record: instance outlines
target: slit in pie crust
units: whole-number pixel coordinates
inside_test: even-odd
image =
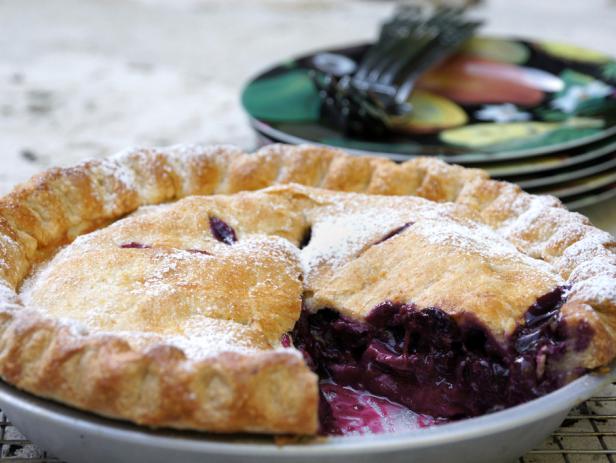
[[[383,159],[352,157],[334,148],[274,146],[247,155],[232,147],[176,147],[127,151],[105,161],[90,161],[73,168],[49,170],[0,200],[0,377],[26,391],[96,413],[149,426],[229,432],[349,434],[386,431],[479,415],[523,402],[548,393],[584,373],[606,366],[616,355],[616,259],[614,239],[580,215],[569,212],[554,198],[528,195],[512,184],[489,180],[484,172],[421,157],[399,165]]]

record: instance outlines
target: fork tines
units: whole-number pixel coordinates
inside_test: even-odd
[[[439,63],[459,48],[474,32],[481,23],[477,21],[470,21],[466,18],[464,9],[443,7],[430,11],[414,6],[403,6],[398,9],[393,17],[383,25],[376,43],[366,51],[354,74],[340,77],[314,72],[313,79],[320,92],[323,103],[323,112],[334,124],[355,135],[372,136],[387,133],[389,117],[408,114],[412,109],[407,101],[418,78],[429,68]]]

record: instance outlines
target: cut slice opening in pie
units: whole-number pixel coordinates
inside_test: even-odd
[[[176,147],[125,152],[112,158],[46,172],[0,200],[0,376],[23,390],[89,411],[150,426],[211,431],[343,435],[411,429],[492,412],[545,395],[585,373],[606,366],[616,355],[616,257],[614,239],[578,214],[569,212],[554,198],[528,195],[512,184],[489,180],[485,173],[421,157],[399,165],[383,159],[352,157],[332,148],[273,146],[249,155],[231,147]]]

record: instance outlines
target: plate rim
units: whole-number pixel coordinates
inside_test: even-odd
[[[613,155],[613,157],[607,161],[600,163],[596,163],[587,167],[569,172],[563,172],[552,175],[544,176],[536,179],[522,180],[510,180],[510,182],[519,185],[523,190],[550,186],[555,186],[561,183],[566,183],[570,181],[581,180],[581,179],[603,173],[609,171],[616,170],[616,152],[614,153],[607,153]],[[565,178],[566,174],[573,175],[571,178]]]
[[[404,161],[419,157],[433,157],[449,163],[470,165],[475,164],[480,164],[492,161],[507,161],[537,157],[579,147],[606,139],[616,134],[616,125],[600,133],[574,140],[581,142],[570,146],[559,145],[549,150],[538,153],[534,152],[521,155],[514,154],[510,156],[511,152],[495,153],[482,153],[485,157],[480,159],[475,157],[480,153],[469,153],[456,155],[430,154],[406,154],[377,151],[370,151],[354,148],[334,145],[313,141],[282,132],[272,127],[268,123],[255,118],[248,114],[249,123],[254,130],[277,142],[295,145],[302,145],[325,146],[336,148],[361,156],[377,156],[399,161]]]
[[[493,178],[506,179],[522,175],[527,175],[538,174],[551,171],[559,171],[557,170],[572,168],[579,164],[592,161],[612,153],[616,153],[616,137],[608,137],[602,141],[606,142],[602,146],[591,149],[582,153],[572,154],[562,153],[569,157],[557,166],[543,167],[532,170],[526,169],[515,173],[493,174],[490,170],[490,165],[476,167],[487,171]]]
[[[616,168],[608,172],[596,174],[599,175],[605,174],[607,177],[598,184],[593,185],[583,184],[566,189],[568,187],[563,188],[551,189],[539,192],[533,191],[529,192],[532,194],[539,195],[550,195],[555,196],[565,203],[567,197],[575,196],[591,192],[597,189],[606,187],[616,182]],[[580,179],[574,181],[579,181]],[[565,185],[567,182],[564,182]]]
[[[575,200],[568,202],[566,200],[562,203],[569,209],[574,210],[578,210],[582,208],[589,207],[602,202],[607,201],[616,197],[616,183],[614,183],[612,187],[604,191],[597,193],[593,193],[593,191],[585,193],[581,193],[581,195],[585,195]],[[609,185],[603,187],[599,187],[598,190],[601,190],[609,187]]]

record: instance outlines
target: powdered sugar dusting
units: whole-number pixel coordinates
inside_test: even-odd
[[[17,296],[14,290],[9,287],[6,283],[0,280],[0,304],[7,303],[13,304],[16,302]]]
[[[538,271],[548,274],[554,274],[553,268],[547,263],[541,260],[530,257],[520,252],[513,244],[501,237],[489,227],[469,222],[459,222],[444,220],[424,220],[413,226],[413,231],[423,236],[428,242],[438,245],[446,245],[468,254],[480,255],[487,260],[495,258],[509,259],[520,261]]]
[[[576,267],[569,277],[569,281],[575,284],[577,281],[581,281],[597,275],[609,275],[616,280],[616,255],[610,259],[603,256],[592,258],[584,262]]]
[[[196,315],[188,319],[187,328],[182,335],[165,335],[142,332],[128,332],[118,331],[113,334],[127,339],[133,347],[139,350],[145,350],[151,346],[163,344],[173,346],[183,351],[187,358],[196,360],[206,358],[224,352],[232,352],[246,354],[258,352],[260,348],[256,346],[249,336],[246,336],[245,329],[242,325],[225,320],[218,320]]]
[[[190,337],[182,336],[173,336],[164,338],[166,343],[182,350],[189,359],[201,359],[209,357],[225,352],[232,352],[244,354],[248,354],[260,351],[244,339],[246,338],[228,336],[224,336],[217,337],[209,335],[205,336],[194,336]]]
[[[10,270],[8,263],[2,256],[9,254],[11,249],[15,249],[19,246],[16,241],[6,234],[0,232],[0,272]]]
[[[267,291],[279,291],[283,275],[297,282],[302,270],[305,283],[323,268],[334,270],[352,260],[372,245],[380,245],[382,238],[403,225],[409,225],[393,238],[409,233],[417,234],[424,243],[447,247],[455,252],[481,256],[487,261],[499,259],[518,261],[560,285],[563,281],[556,271],[557,264],[533,256],[541,257],[549,240],[566,242],[567,234],[583,235],[583,239],[568,247],[561,258],[578,263],[582,260],[604,263],[605,272],[597,276],[586,270],[586,279],[576,284],[572,292],[575,297],[601,304],[616,300],[616,286],[613,273],[607,273],[615,255],[604,246],[612,242],[611,236],[590,227],[582,220],[573,220],[538,244],[536,249],[530,249],[523,243],[518,247],[505,237],[522,234],[527,228],[541,225],[549,200],[520,201],[516,207],[525,208],[518,218],[507,222],[496,230],[468,218],[470,213],[462,206],[451,204],[437,204],[419,198],[370,196],[345,193],[332,194],[319,190],[302,187],[288,186],[270,188],[266,194],[290,195],[311,204],[303,211],[307,222],[312,224],[312,237],[307,246],[300,250],[289,241],[281,237],[249,232],[245,223],[238,234],[239,241],[228,244],[219,243],[209,237],[208,231],[197,230],[195,242],[208,243],[203,252],[191,252],[192,246],[181,249],[165,246],[125,251],[148,253],[146,263],[143,277],[131,282],[128,291],[131,295],[153,301],[160,301],[177,293],[181,288],[192,284],[184,264],[192,260],[205,267],[213,258],[229,259],[231,269],[249,265],[254,268],[258,277],[247,292],[255,300]],[[201,358],[227,351],[248,353],[274,348],[254,326],[208,317],[207,306],[196,304],[190,306],[190,315],[181,322],[181,329],[157,333],[112,331],[116,335],[124,337],[139,349],[161,343],[175,346],[184,351],[189,358]],[[126,235],[137,240],[150,236],[151,224],[140,219],[150,214],[158,214],[164,222],[167,211],[173,211],[173,205],[151,206],[100,231],[79,237],[53,259],[54,266],[60,266],[67,255],[81,254],[107,246],[117,249]],[[89,307],[84,326],[99,326],[100,319],[111,317],[113,312],[104,300],[99,307]],[[130,169],[122,169],[126,176],[116,175],[117,164],[108,160],[99,166],[128,188],[135,187]],[[45,278],[47,269],[44,265],[22,286],[22,299],[29,304],[32,288],[38,279]],[[201,155],[201,147],[173,148],[174,156]],[[169,242],[179,246],[189,243],[193,237],[174,232]],[[276,275],[259,274],[272,260],[280,264]],[[301,229],[281,221],[277,226],[289,233]],[[132,220],[139,222],[137,227],[122,228]],[[152,230],[152,237],[159,237],[164,244],[166,237]],[[272,216],[289,218],[282,209]],[[565,210],[559,209],[548,214],[567,214]],[[7,293],[0,283],[0,299]]]
[[[513,209],[517,210],[517,214],[513,214],[512,218],[504,222],[499,228],[499,232],[507,235],[526,230],[543,214],[545,213],[554,202],[553,198],[546,196],[539,196],[531,197],[516,195],[517,201],[513,201]]]
[[[613,304],[616,299],[616,279],[614,276],[606,275],[598,275],[576,283],[570,293],[570,300],[578,300],[599,306],[609,304]]]
[[[127,340],[132,347],[143,352],[152,346],[166,345],[178,348],[191,360],[200,360],[216,356],[222,353],[234,353],[248,355],[262,352],[263,348],[258,348],[241,336],[234,335],[234,330],[230,330],[227,325],[215,332],[211,331],[206,335],[182,336],[162,336],[149,333],[131,332],[119,332],[101,333],[101,335],[109,335],[118,336]],[[294,356],[301,357],[301,353],[295,349],[272,346],[266,350],[273,352],[279,352]]]
[[[148,296],[153,297],[159,297],[166,294],[173,293],[176,289],[177,282],[171,283],[168,277],[176,271],[179,260],[185,259],[179,251],[174,251],[173,253],[165,252],[156,252],[154,255],[158,264],[154,273],[149,273],[143,283],[137,287],[133,287],[131,291],[140,294],[144,293]]]
[[[571,297],[600,304],[616,304],[616,242],[613,236],[592,226],[588,219],[580,214],[566,211],[555,198],[548,196],[533,196],[526,194],[517,194],[512,200],[512,208],[516,213],[496,229],[497,233],[509,239],[514,238],[521,241],[522,257],[530,256],[537,257],[536,262],[544,260],[550,264],[551,271],[566,279],[572,287]],[[529,235],[534,239],[526,239]]]
[[[367,209],[363,211],[354,213],[335,213],[328,217],[317,219],[312,228],[312,238],[309,244],[301,251],[301,258],[302,266],[306,275],[310,274],[314,269],[320,265],[326,264],[334,268],[346,262],[349,257],[355,255],[372,242],[377,240],[393,229],[409,221],[409,216],[405,211],[391,208]]]
[[[614,256],[614,253],[605,246],[609,244],[614,244],[614,239],[609,233],[601,231],[597,229],[589,228],[584,235],[582,239],[578,240],[564,251],[563,256],[571,258],[576,257],[580,257],[580,262],[595,256]]]
[[[420,201],[411,205],[402,198],[377,198],[382,202],[381,207],[365,207],[353,212],[345,212],[349,205],[343,202],[339,205],[325,208],[316,215],[313,225],[311,242],[301,252],[302,264],[307,280],[322,264],[334,269],[344,264],[367,247],[378,242],[392,230],[410,223],[409,232],[420,234],[424,239],[433,244],[450,246],[461,252],[483,256],[487,260],[498,257],[517,260],[543,273],[556,276],[552,266],[540,259],[536,259],[523,253],[514,245],[488,226],[456,216],[455,206],[450,204],[436,204],[426,201]]]
[[[227,320],[218,320],[196,315],[190,320],[189,327],[183,334],[164,334],[135,331],[109,331],[103,330],[91,331],[86,324],[72,319],[64,318],[59,318],[55,320],[70,336],[79,337],[111,337],[125,340],[133,349],[143,352],[155,346],[171,346],[180,349],[189,360],[200,360],[226,352],[231,352],[241,354],[253,354],[263,350],[264,345],[257,346],[251,338],[251,335],[244,326]],[[267,350],[298,356],[302,355],[294,349],[284,348],[280,346],[271,346]]]
[[[183,162],[185,162],[192,158],[204,156],[215,156],[221,153],[240,153],[241,151],[237,146],[233,145],[224,145],[226,144],[216,145],[188,144],[176,144],[161,149],[162,152],[168,152],[172,156]]]
[[[136,182],[133,171],[119,165],[116,160],[109,158],[99,161],[95,161],[92,165],[91,169],[95,173],[96,179],[104,179],[101,188],[104,196],[100,199],[103,205],[107,210],[105,212],[110,215],[117,207],[118,199],[118,193],[122,190],[115,185],[107,185],[108,179],[113,179],[122,185],[124,190],[132,191],[136,191]]]
[[[192,162],[190,162],[207,151],[204,147],[197,145],[178,145],[165,148],[161,150],[170,153],[169,160],[175,172],[182,184],[180,192],[182,194],[187,194],[187,192],[193,191],[193,175],[194,177]]]

